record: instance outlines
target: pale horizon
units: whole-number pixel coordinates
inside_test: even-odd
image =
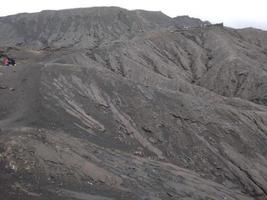
[[[233,1],[227,0],[223,1],[201,0],[203,1],[185,0],[176,1],[172,0],[138,0],[134,1],[110,0],[90,0],[89,2],[86,0],[79,0],[73,1],[67,0],[63,1],[41,0],[9,0],[8,4],[13,6],[7,6],[0,11],[0,17],[22,13],[28,13],[39,12],[43,10],[57,10],[77,8],[102,7],[103,6],[107,7],[112,6],[124,8],[130,10],[140,9],[150,11],[160,11],[169,16],[172,17],[187,15],[191,17],[198,18],[204,21],[209,21],[212,23],[219,23],[223,22],[227,26],[235,28],[241,28],[252,27],[267,30],[267,12],[264,10],[267,6],[267,2],[263,0],[246,1],[246,2],[239,0]]]

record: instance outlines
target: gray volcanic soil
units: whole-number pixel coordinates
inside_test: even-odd
[[[0,18],[0,44],[19,64],[15,67],[0,67],[0,199],[11,200],[46,200],[50,199],[61,200],[166,200],[170,199],[197,200],[232,200],[267,199],[267,45],[267,32],[253,29],[237,30],[220,26],[208,26],[204,28],[196,28],[197,19],[192,19],[192,27],[187,30],[177,29],[177,24],[190,24],[190,17],[179,17],[172,19],[160,12],[132,11],[112,7],[41,12],[32,14],[22,14]]]

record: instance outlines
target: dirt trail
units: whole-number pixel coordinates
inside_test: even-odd
[[[1,109],[0,111],[1,115],[0,115],[2,119],[6,119],[9,114],[15,109],[15,107],[18,97],[18,93],[16,90],[18,87],[18,83],[19,83],[18,79],[19,75],[18,76],[20,67],[11,67],[1,66],[0,69],[1,76],[0,83],[3,89],[0,90],[1,100]]]
[[[31,64],[29,65],[25,64],[20,65],[5,67],[4,66],[0,68],[0,72],[1,76],[0,83],[3,89],[0,89],[1,106],[0,109],[0,126],[2,129],[9,126],[13,126],[15,122],[16,126],[32,121],[37,117],[35,110],[37,109],[38,99],[38,94],[40,78],[40,64]]]

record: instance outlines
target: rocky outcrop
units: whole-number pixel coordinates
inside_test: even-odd
[[[195,27],[199,27],[207,25],[210,25],[211,23],[207,21],[201,21],[201,20],[197,18],[193,18],[186,15],[184,16],[178,16],[174,18],[173,17],[173,22],[175,26],[175,27],[180,28],[186,28]]]

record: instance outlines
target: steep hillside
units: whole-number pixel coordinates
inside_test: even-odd
[[[20,199],[35,200],[61,199],[86,200],[166,200],[170,199],[199,200],[205,199],[250,200],[267,200],[267,101],[266,62],[265,33],[255,29],[239,30],[218,26],[197,27],[193,22],[188,29],[180,29],[174,26],[180,18],[172,19],[160,12],[133,11],[112,7],[50,11],[45,11],[38,13],[9,16],[0,19],[0,44],[9,55],[16,58],[18,65],[14,67],[0,67],[0,194],[6,200]],[[253,35],[255,31],[261,36],[256,39]]]
[[[206,25],[210,25],[211,23],[207,21],[204,21],[204,22],[197,18],[192,18],[188,16],[179,16],[174,18],[173,17],[173,22],[175,25],[175,27],[180,28],[197,27],[203,26]]]
[[[28,45],[39,48],[43,47],[65,47],[88,48],[93,47],[101,42],[119,39],[126,39],[131,38],[139,33],[168,25],[169,17],[159,12],[154,12],[150,13],[145,11],[128,11],[124,9],[113,7],[76,9],[58,11],[44,11],[40,13],[26,14],[21,14],[7,17],[0,19],[1,27],[1,45]]]

